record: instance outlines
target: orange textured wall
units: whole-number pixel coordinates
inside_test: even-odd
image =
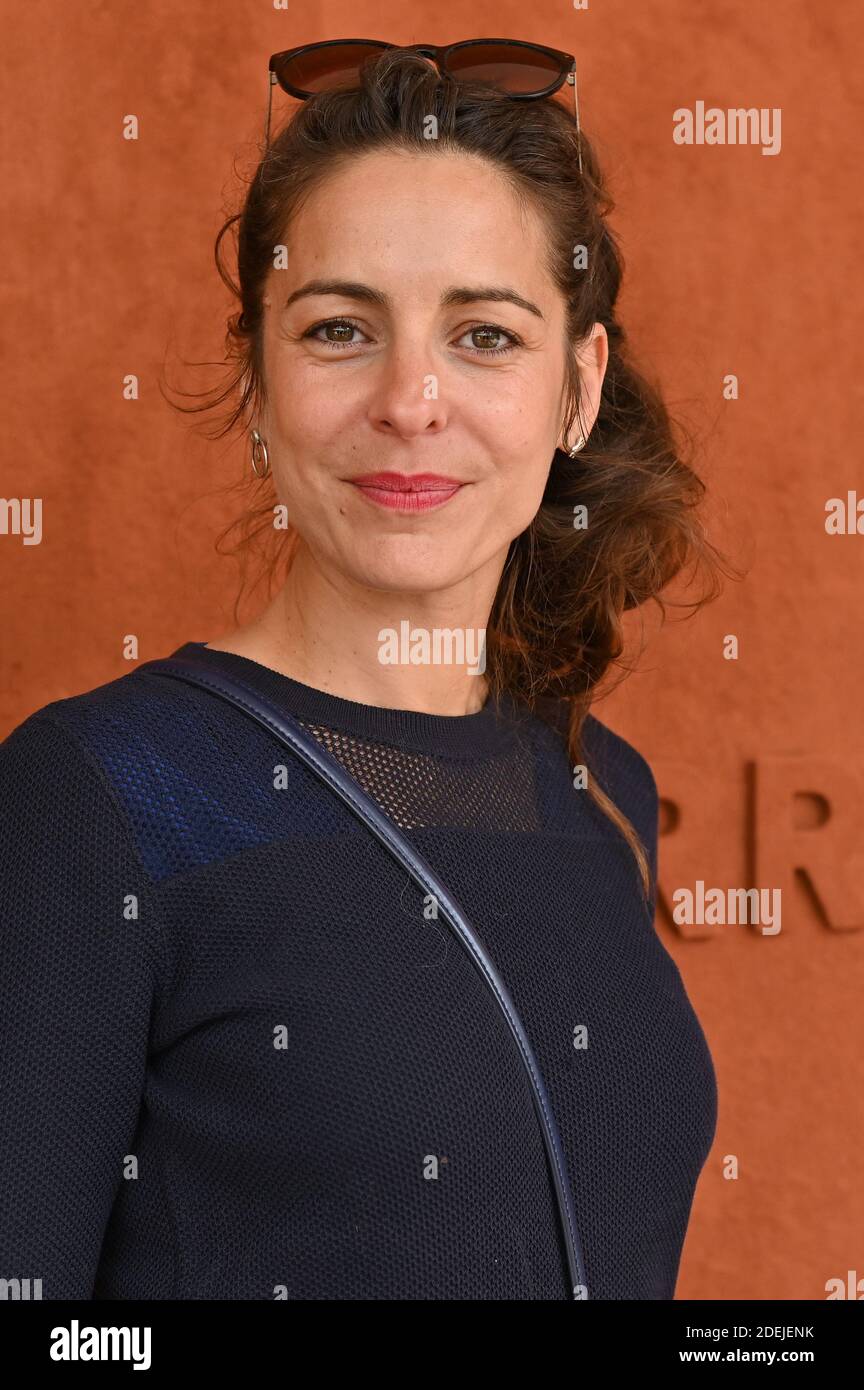
[[[683,0],[449,4],[351,1],[278,8],[261,0],[170,0],[6,4],[2,64],[3,497],[43,499],[42,541],[31,545],[9,527],[0,536],[3,644],[0,737],[37,706],[124,674],[123,636],[137,634],[141,661],[166,654],[186,639],[209,640],[230,627],[236,571],[213,551],[213,536],[228,518],[221,490],[247,467],[243,443],[208,443],[166,404],[155,385],[164,354],[218,361],[229,300],[212,267],[212,241],[224,210],[236,207],[263,122],[269,53],[314,38],[369,36],[403,43],[495,35],[534,39],[578,55],[582,117],[610,176],[628,269],[620,312],[637,353],[663,384],[673,411],[698,432],[716,539],[749,573],[693,620],[656,625],[637,673],[594,712],[638,745],[654,767],[664,805],[657,929],[678,963],[716,1059],[720,1094],[719,1133],[699,1186],[678,1287],[679,1298],[824,1299],[826,1282],[862,1265],[862,963],[864,948],[864,860],[860,709],[864,534],[827,534],[825,502],[864,487],[861,459],[860,91],[854,54],[864,35],[864,14],[854,7],[738,0],[712,7]],[[782,929],[672,922],[675,892],[701,882],[709,888],[781,888]],[[780,146],[674,143],[673,111],[697,106],[781,111]],[[122,120],[131,112],[141,121],[138,141],[122,139]],[[139,376],[140,399],[123,399],[127,374]],[[214,378],[190,373],[185,386],[199,388]],[[737,400],[723,391],[730,374],[738,379]]]

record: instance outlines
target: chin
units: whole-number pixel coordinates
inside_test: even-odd
[[[441,562],[440,547],[423,547],[421,551],[407,559],[404,554],[397,556],[386,546],[382,546],[366,563],[363,556],[355,552],[343,567],[355,582],[386,592],[432,593],[457,583],[468,574],[470,567],[452,569]]]

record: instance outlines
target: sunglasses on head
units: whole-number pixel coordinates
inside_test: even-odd
[[[440,70],[459,80],[488,83],[518,101],[549,97],[566,83],[573,87],[577,130],[577,146],[580,175],[582,170],[576,61],[573,55],[532,43],[508,39],[472,39],[440,47],[426,44],[400,45],[365,39],[323,41],[303,45],[272,55],[269,62],[268,106],[265,134],[265,150],[269,148],[272,94],[273,85],[278,84],[288,94],[302,100],[333,88],[357,86],[362,65],[386,50],[400,48],[433,60]]]

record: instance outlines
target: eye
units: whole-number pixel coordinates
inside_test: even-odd
[[[336,318],[320,322],[313,326],[304,333],[301,337],[311,339],[320,343],[329,349],[337,351],[347,347],[353,347],[358,345],[356,341],[352,341],[351,336],[354,332],[362,333],[361,329],[353,321],[343,318]],[[322,329],[333,329],[339,331],[343,336],[336,339],[328,338],[322,338],[317,336]]]
[[[478,356],[495,356],[511,352],[521,343],[516,335],[496,325],[490,324],[481,324],[468,329],[462,337],[469,336],[488,339],[503,338],[508,342],[503,346],[495,347],[470,345],[467,350]]]
[[[315,341],[336,352],[360,345],[352,336],[356,332],[366,337],[359,325],[346,318],[333,318],[314,325],[303,333],[302,338]],[[479,324],[467,330],[461,337],[478,337],[486,340],[486,345],[478,346],[474,343],[464,346],[478,358],[502,355],[513,351],[522,341],[514,333],[492,324]],[[503,346],[488,346],[490,339],[506,340]],[[320,337],[322,330],[338,334],[338,337]]]

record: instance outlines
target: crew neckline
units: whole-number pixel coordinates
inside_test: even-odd
[[[219,669],[244,682],[287,712],[302,720],[366,740],[445,755],[484,755],[511,747],[520,708],[506,691],[497,702],[490,696],[480,710],[466,715],[438,715],[410,710],[368,705],[339,696],[305,684],[251,658],[211,648],[203,641],[188,641],[171,653],[171,657],[195,662],[208,669]]]

